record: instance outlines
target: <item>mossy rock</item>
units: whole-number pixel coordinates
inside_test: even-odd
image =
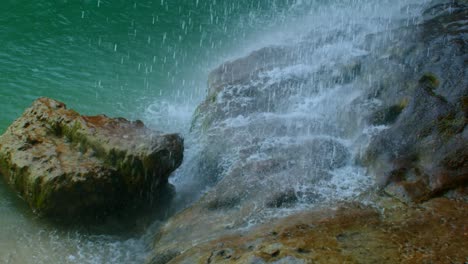
[[[456,134],[461,133],[465,127],[467,123],[467,118],[463,115],[458,115],[454,112],[452,112],[444,116],[440,116],[436,121],[436,124],[437,130],[439,134],[446,138],[449,138]]]
[[[37,214],[57,218],[77,219],[82,218],[90,218],[115,213],[124,208],[152,201],[153,191],[166,184],[170,173],[181,164],[183,152],[183,139],[174,134],[164,134],[145,128],[141,122],[131,122],[121,118],[110,118],[106,116],[83,116],[72,110],[67,109],[63,103],[47,98],[39,98],[7,130],[0,138],[0,172],[6,180],[24,199]]]
[[[431,73],[426,73],[419,79],[419,83],[425,85],[433,89],[437,88],[439,86],[440,82],[436,76],[437,75],[435,75]]]
[[[425,73],[419,80],[419,84],[422,85],[425,90],[432,96],[436,97],[440,100],[446,103],[448,103],[447,99],[443,96],[435,92],[434,90],[437,89],[440,84],[439,80],[434,74],[430,73]]]
[[[389,106],[382,109],[378,110],[372,114],[369,118],[369,123],[373,125],[386,125],[394,123],[398,118],[407,105],[407,101],[405,99],[402,103]]]

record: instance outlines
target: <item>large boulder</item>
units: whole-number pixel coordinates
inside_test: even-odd
[[[150,130],[140,121],[131,122],[121,118],[110,118],[106,116],[82,116],[78,113],[66,108],[65,104],[48,98],[38,98],[6,131],[0,138],[0,171],[7,183],[14,188],[36,213],[50,217],[71,218],[105,215],[117,210],[153,200],[158,190],[167,186],[169,174],[180,165],[183,155],[183,140],[177,134],[164,134]]]

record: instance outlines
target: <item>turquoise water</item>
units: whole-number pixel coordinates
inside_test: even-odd
[[[120,116],[132,119],[142,119],[152,127],[184,133],[195,106],[200,102],[205,94],[208,72],[226,59],[248,50],[250,46],[259,44],[252,40],[283,23],[295,2],[291,0],[208,0],[134,0],[39,0],[35,1],[17,0],[5,0],[0,2],[0,134],[38,97],[45,96],[60,100],[81,113],[91,115],[104,113],[110,116]],[[25,203],[0,180],[0,263],[139,263],[143,261],[151,239],[132,232],[123,233],[119,232],[60,228],[35,217]],[[180,127],[174,123],[180,116],[183,123]]]
[[[305,69],[315,70],[315,66],[332,64],[363,54],[353,45],[365,38],[365,34],[385,30],[395,21],[409,21],[408,5],[428,1],[423,0],[193,0],[3,0],[0,4],[0,133],[39,96],[48,96],[62,101],[85,115],[104,114],[142,120],[151,127],[165,131],[182,133],[186,140],[186,157],[184,163],[171,179],[176,184],[178,194],[182,193],[187,180],[188,197],[192,199],[190,176],[193,169],[189,159],[197,154],[194,139],[187,131],[193,111],[206,94],[206,84],[209,71],[224,61],[244,55],[253,50],[271,44],[284,44],[301,38],[300,34],[308,35],[311,31],[331,39],[332,43],[310,53],[315,55]],[[132,227],[127,230],[120,225],[111,223],[105,227],[63,228],[36,217],[21,199],[0,180],[0,263],[142,263],[151,247],[153,231],[159,225],[156,220],[152,226],[142,224],[144,230]],[[312,98],[304,98],[309,108],[297,108],[291,107],[291,113],[297,110],[320,114],[336,105],[326,103],[316,108]],[[339,94],[331,93],[327,95],[341,106]],[[344,171],[342,184],[348,188],[348,174]],[[303,67],[292,68],[292,74],[301,74]],[[335,184],[330,191],[337,189]]]
[[[129,118],[140,118],[143,111],[151,104],[160,100],[199,100],[204,92],[207,72],[235,48],[241,46],[256,30],[273,26],[293,2],[289,0],[262,1],[240,0],[233,1],[225,0],[140,0],[136,1],[120,0],[82,0],[78,1],[56,0],[23,1],[18,0],[4,0],[0,5],[0,133],[37,97],[46,96],[64,101],[68,106],[86,114],[105,113],[112,116],[121,116]]]

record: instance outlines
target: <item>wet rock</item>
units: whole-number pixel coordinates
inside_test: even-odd
[[[369,165],[387,193],[395,196],[406,202],[422,201],[468,184],[468,169],[466,151],[468,139],[466,130],[467,120],[463,102],[468,90],[467,79],[459,74],[467,70],[463,62],[466,52],[466,47],[457,41],[465,41],[461,22],[468,13],[468,9],[465,4],[457,3],[453,14],[448,15],[442,11],[443,4],[432,8],[441,14],[430,18],[420,32],[419,38],[425,43],[416,42],[406,48],[412,51],[406,56],[411,56],[422,65],[414,67],[422,69],[420,75],[413,75],[414,89],[408,91],[407,96],[411,100],[391,126],[373,139],[367,151],[367,157]],[[430,57],[422,58],[418,53],[411,54],[420,49],[433,50],[432,56],[440,59],[429,62]],[[452,35],[451,42],[443,46],[442,39],[445,34]],[[452,25],[440,29],[439,24]]]
[[[429,262],[446,263],[448,258],[451,263],[463,263],[466,259],[466,251],[461,249],[467,248],[465,224],[468,210],[467,203],[443,198],[434,199],[416,206],[406,206],[394,199],[379,197],[373,207],[357,204],[342,204],[334,209],[318,209],[311,211],[306,211],[234,234],[220,237],[212,241],[203,243],[182,253],[169,264],[184,263],[325,263],[422,263]],[[245,247],[252,244],[256,247]],[[273,237],[272,230],[276,233]]]
[[[272,258],[279,256],[280,253],[283,246],[281,243],[274,243],[268,245],[262,249],[261,248],[261,253],[268,255],[270,257],[274,257]]]
[[[272,46],[270,47],[266,47],[253,52],[249,56],[229,62],[223,64],[211,72],[208,78],[209,80],[209,94],[214,94],[228,85],[250,82],[253,79],[258,78],[258,72],[267,71],[277,67],[285,67],[291,64],[291,60],[297,60],[297,54],[289,47]]]
[[[148,264],[166,264],[179,255],[180,255],[180,252],[174,251],[167,251],[152,257],[153,258],[148,261]]]
[[[318,37],[290,46],[265,48],[219,67],[210,75],[208,96],[195,113],[192,131],[200,136],[203,147],[201,153],[208,153],[206,169],[194,172],[201,180],[209,178],[210,188],[199,200],[173,217],[161,229],[155,244],[154,254],[173,248],[183,253],[170,263],[206,263],[214,249],[229,248],[233,252],[229,263],[271,263],[275,261],[339,263],[366,263],[425,262],[427,256],[452,256],[457,260],[464,260],[455,248],[466,246],[462,236],[456,236],[456,247],[444,248],[429,246],[431,228],[437,229],[440,218],[431,214],[448,206],[451,210],[445,216],[453,215],[453,222],[459,232],[465,213],[456,210],[467,205],[455,201],[441,202],[442,206],[432,204],[433,198],[447,192],[453,197],[462,197],[466,194],[467,98],[465,27],[466,7],[460,0],[452,13],[438,10],[432,15],[426,14],[418,25],[407,25],[389,32],[372,33],[356,46],[361,55],[341,61],[342,56],[327,59],[330,63],[316,64],[306,60],[320,59],[309,55],[314,49],[319,50],[330,41],[341,42],[342,36]],[[348,165],[353,163],[352,150],[366,146],[358,162],[369,168],[370,176],[375,176],[383,191],[381,195],[393,196],[413,207],[399,207],[403,204],[392,199],[395,208],[380,208],[384,212],[365,206],[345,206],[339,210],[329,209],[296,215],[279,221],[284,211],[302,210],[301,206],[318,206],[327,202],[336,203],[332,196],[339,196],[347,190],[337,186],[335,172],[348,176]],[[445,235],[451,227],[445,226],[433,235],[442,241],[449,241]],[[397,241],[387,242],[393,226],[398,226]],[[325,181],[337,191],[330,195],[320,188]],[[279,242],[282,246],[269,254],[261,250]],[[410,203],[417,200],[430,207],[427,211]],[[349,92],[346,98],[332,91]],[[343,100],[336,104],[330,94]],[[420,247],[431,248],[421,254]],[[344,181],[357,176],[350,174]],[[251,226],[261,226],[258,232]],[[419,237],[407,236],[413,232]],[[350,25],[349,30],[359,30]]]
[[[241,198],[237,196],[231,196],[233,197],[226,196],[222,196],[224,197],[217,197],[206,203],[206,207],[210,210],[230,209],[232,209],[239,205],[241,201]]]
[[[277,193],[268,198],[267,199],[266,206],[269,207],[276,208],[285,206],[290,205],[298,201],[297,195],[293,189],[289,189],[285,191]]]
[[[67,109],[63,103],[47,98],[39,98],[15,121],[0,138],[0,171],[9,185],[17,191],[36,213],[50,217],[75,219],[89,217],[91,218],[114,213],[122,209],[144,203],[153,202],[159,191],[167,186],[169,174],[179,166],[182,160],[183,142],[179,135],[156,132],[146,128],[141,121],[131,122],[121,118],[111,118],[104,116],[83,116],[72,110]]]
[[[373,125],[386,125],[394,123],[403,110],[405,106],[406,105],[393,105],[379,110],[375,112],[371,115],[369,119],[369,123]]]
[[[295,189],[307,185],[313,185],[322,180],[326,180],[332,176],[325,171],[343,166],[349,158],[349,153],[340,143],[329,139],[315,139],[299,144],[279,144],[263,149],[261,153],[266,153],[267,159],[249,159],[249,155],[232,164],[219,181],[202,197],[188,208],[171,218],[168,223],[161,228],[155,247],[158,251],[175,248],[180,251],[192,245],[192,241],[203,242],[224,234],[228,234],[240,228],[244,228],[277,217],[273,210],[290,207],[302,200],[313,202],[321,198],[310,191],[301,191],[296,193]]]

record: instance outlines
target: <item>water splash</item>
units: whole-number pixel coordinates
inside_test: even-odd
[[[419,23],[421,10],[427,1],[372,1],[368,0],[338,1],[296,1],[290,10],[291,17],[282,25],[270,32],[262,32],[261,37],[251,39],[254,44],[240,47],[235,56],[250,54],[239,60],[233,59],[211,73],[207,98],[197,110],[195,115],[194,132],[186,135],[194,145],[187,152],[188,159],[176,173],[174,183],[180,192],[178,202],[186,206],[204,194],[207,201],[238,196],[242,207],[252,206],[253,210],[243,221],[247,226],[303,209],[355,199],[375,185],[374,181],[357,162],[371,135],[385,128],[368,126],[363,117],[380,103],[368,96],[385,76],[371,66],[383,58],[382,50],[386,49],[394,36],[391,30]],[[271,193],[278,193],[280,199],[288,199],[289,192],[293,193],[293,205],[284,206],[280,203],[271,205]]]
[[[71,23],[82,27],[95,26],[100,33],[87,39],[60,38],[56,40],[40,36],[23,47],[9,44],[14,52],[0,50],[0,56],[8,67],[5,76],[9,76],[6,93],[9,98],[17,98],[18,90],[32,101],[33,95],[24,89],[29,86],[46,94],[56,95],[58,91],[79,110],[90,113],[102,112],[142,119],[153,128],[166,131],[180,131],[186,138],[185,162],[170,181],[177,187],[176,209],[189,205],[238,168],[262,175],[249,183],[249,177],[244,177],[246,190],[253,187],[266,188],[279,183],[292,189],[297,200],[293,206],[269,207],[259,203],[243,220],[241,227],[246,228],[269,219],[321,204],[327,204],[357,197],[374,183],[354,161],[370,136],[386,127],[367,127],[361,120],[362,112],[380,103],[360,99],[370,87],[378,84],[381,73],[368,68],[363,62],[392,40],[391,29],[418,23],[421,5],[429,1],[399,0],[266,1],[271,10],[251,1],[195,1],[193,7],[162,0],[150,2],[150,6],[158,4],[158,15],[142,3],[131,3],[131,10],[138,9],[146,20],[135,23],[136,16],[129,8],[111,5],[109,1],[91,1],[89,5],[77,6],[75,16],[80,22],[70,19]],[[1,222],[0,261],[7,263],[141,263],[145,258],[151,238],[158,223],[142,237],[100,236],[64,231],[44,225],[24,210],[17,212],[11,202],[0,200]],[[272,67],[260,72],[255,81],[233,86],[218,93],[214,99],[215,103],[226,115],[214,121],[204,135],[189,131],[193,111],[206,95],[205,81],[208,70],[228,60],[241,57],[265,46],[284,47],[289,57],[283,66],[274,60]],[[41,63],[56,55],[56,50],[60,50],[70,58],[57,62],[61,66],[52,68]],[[76,35],[80,27],[64,27],[61,19],[52,29],[65,36]],[[23,74],[8,74],[10,69],[15,70],[30,59],[33,66],[31,71],[18,70]],[[124,29],[124,34],[107,34],[106,26],[113,23]],[[368,36],[384,32],[384,43],[368,43]],[[43,10],[46,17],[52,16],[55,9],[40,4],[33,10]],[[317,158],[309,151],[304,151],[303,146],[309,146],[317,152],[327,152],[326,158]],[[270,162],[272,158],[282,159],[287,169],[280,169]],[[163,13],[180,19],[163,27],[166,18]],[[206,17],[197,17],[197,8],[210,11]],[[33,26],[37,18],[26,17],[22,20]],[[9,119],[13,119],[20,112],[8,110]],[[55,43],[67,49],[46,49]],[[274,156],[279,149],[292,156]],[[248,95],[254,90],[258,90],[260,99]],[[84,106],[83,101],[90,102],[101,107]],[[145,22],[152,27],[137,27]],[[212,162],[205,158],[216,159],[216,166]],[[340,166],[334,167],[340,157]],[[115,61],[104,63],[109,58]],[[0,121],[6,127],[7,121]],[[100,12],[107,9],[109,14]],[[50,32],[46,29],[37,32]]]

